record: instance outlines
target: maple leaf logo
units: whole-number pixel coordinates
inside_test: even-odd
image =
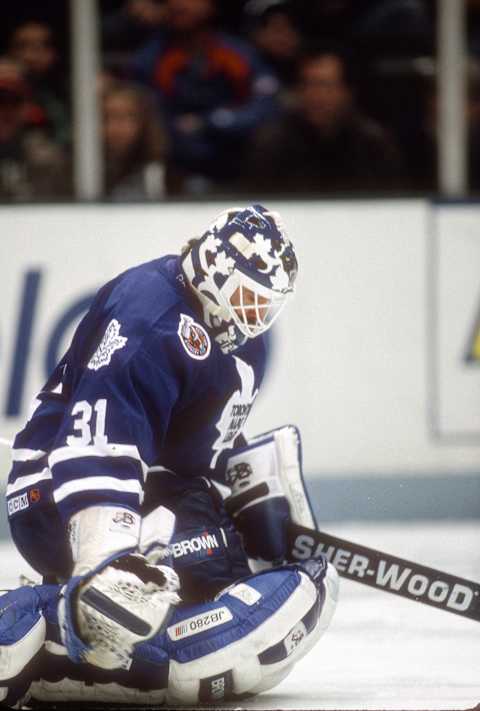
[[[235,362],[241,385],[232,395],[226,404],[219,420],[216,425],[216,429],[220,432],[219,436],[213,445],[213,449],[215,453],[211,461],[210,467],[214,468],[221,453],[224,450],[233,448],[235,440],[242,430],[249,414],[254,401],[258,393],[258,388],[254,391],[255,376],[253,368],[237,356],[233,356]]]
[[[108,365],[111,361],[112,356],[115,351],[123,348],[127,342],[129,338],[119,335],[120,331],[121,325],[116,319],[112,319],[108,325],[104,335],[97,349],[91,358],[87,366],[91,370],[96,370]]]

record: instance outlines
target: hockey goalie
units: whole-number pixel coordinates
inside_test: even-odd
[[[28,695],[39,701],[82,701],[138,704],[209,703],[242,698],[275,687],[316,643],[330,622],[338,596],[337,573],[322,554],[298,564],[286,564],[286,532],[289,521],[311,526],[315,524],[301,476],[300,435],[291,425],[247,441],[243,430],[267,367],[267,332],[293,292],[298,260],[278,214],[258,205],[224,211],[201,236],[190,241],[181,255],[169,255],[129,270],[104,285],[74,335],[70,347],[36,399],[28,422],[15,439],[6,495],[11,534],[20,553],[43,578],[43,585],[26,585],[0,596],[0,698],[10,706],[22,704]]]

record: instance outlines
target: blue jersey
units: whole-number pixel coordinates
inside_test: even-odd
[[[266,343],[264,335],[249,341],[233,354],[225,355],[210,337],[197,303],[186,283],[178,256],[167,256],[128,270],[103,287],[77,329],[70,347],[36,400],[32,416],[15,440],[7,493],[9,514],[33,504],[45,494],[52,497],[64,522],[77,511],[89,505],[108,502],[140,510],[146,475],[155,476],[156,469],[165,468],[184,478],[205,476],[222,481],[228,451],[244,442],[242,430],[264,375],[266,359]]]

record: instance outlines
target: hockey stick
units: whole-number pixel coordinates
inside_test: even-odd
[[[319,552],[325,553],[329,561],[333,563],[340,576],[422,603],[475,620],[480,622],[480,584],[360,545],[336,537],[317,530],[290,523],[288,537],[289,558],[292,562],[304,560]]]

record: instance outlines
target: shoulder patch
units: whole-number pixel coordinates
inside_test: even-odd
[[[211,344],[209,336],[207,332],[201,325],[197,323],[189,316],[182,313],[180,316],[180,320],[177,332],[183,347],[189,356],[195,359],[203,360],[209,356],[211,349]]]
[[[91,370],[97,370],[104,366],[107,366],[110,362],[114,352],[123,348],[127,342],[129,338],[119,335],[121,325],[116,319],[112,319],[107,327],[104,335],[97,349],[91,358],[87,366]]]

